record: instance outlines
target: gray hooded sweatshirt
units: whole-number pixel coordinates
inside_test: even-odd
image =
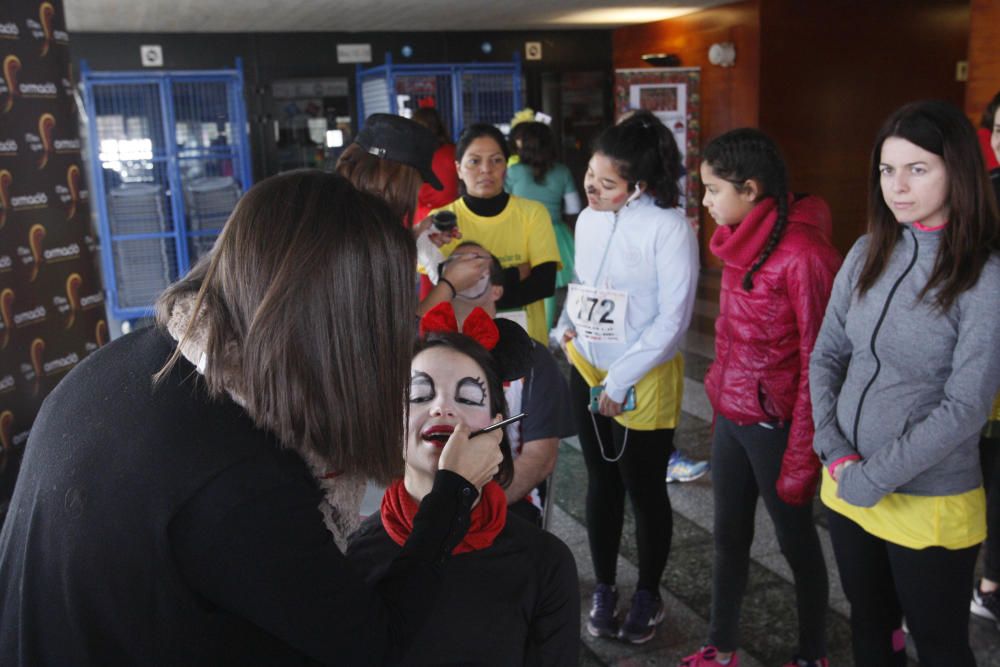
[[[917,297],[932,272],[942,232],[929,232],[906,226],[879,280],[860,298],[856,288],[870,237],[861,237],[851,250],[835,280],[831,297],[810,361],[810,388],[815,426],[814,449],[827,467],[846,456],[859,455],[861,462],[841,469],[838,495],[853,505],[869,508],[890,492],[939,497],[971,491],[982,484],[977,441],[1000,383],[1000,255],[992,255],[975,286],[961,294],[944,314],[933,304],[934,290],[922,300]]]

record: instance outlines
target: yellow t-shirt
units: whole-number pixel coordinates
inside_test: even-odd
[[[982,487],[961,494],[946,496],[921,496],[899,493],[885,495],[874,507],[866,508],[852,505],[837,496],[837,484],[824,466],[822,474],[821,499],[826,506],[858,524],[868,533],[892,543],[913,549],[921,549],[934,546],[955,550],[967,548],[980,543],[986,539],[985,493]]]
[[[560,257],[554,231],[547,211],[543,204],[511,195],[507,205],[499,215],[491,217],[481,217],[472,212],[461,198],[438,210],[449,210],[456,214],[462,238],[441,247],[441,251],[447,258],[462,241],[474,241],[497,257],[504,269],[527,263],[532,267],[549,262],[557,262],[557,269],[561,267]],[[548,342],[548,324],[545,314],[543,300],[539,300],[522,307],[526,314],[528,332],[534,339],[547,346]]]
[[[645,374],[635,386],[636,396],[636,409],[625,412],[614,418],[622,426],[640,431],[676,428],[680,416],[683,392],[684,363],[682,353],[677,353],[674,358],[655,367]],[[602,384],[607,372],[593,366],[578,352],[571,340],[566,347],[569,360],[589,386],[593,387]]]
[[[995,399],[988,421],[982,432],[983,437],[993,440],[1000,439],[1000,394],[998,394]],[[995,444],[987,446],[997,446]]]

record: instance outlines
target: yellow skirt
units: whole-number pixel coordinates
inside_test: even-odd
[[[822,474],[821,499],[826,506],[860,525],[866,532],[892,543],[913,549],[921,549],[934,546],[955,550],[967,548],[980,543],[986,539],[985,493],[982,487],[960,494],[948,496],[920,496],[893,492],[885,496],[873,507],[865,508],[852,505],[837,496],[837,484],[824,466]]]
[[[682,354],[678,353],[670,360],[652,369],[636,383],[636,409],[622,414],[614,418],[621,425],[631,429],[643,431],[676,428],[680,416],[683,391],[683,379],[684,363]],[[587,383],[592,387],[602,384],[607,374],[606,370],[598,369],[589,363],[575,348],[571,340],[566,346],[569,360]]]

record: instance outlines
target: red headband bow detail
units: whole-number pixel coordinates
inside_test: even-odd
[[[420,321],[420,335],[425,335],[429,332],[443,332],[460,333],[471,338],[488,350],[492,351],[499,341],[499,332],[492,318],[482,308],[476,307],[467,317],[460,332],[454,310],[450,302],[442,302],[426,313]]]

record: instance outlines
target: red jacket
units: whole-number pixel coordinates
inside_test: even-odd
[[[420,188],[418,195],[418,205],[415,215],[415,222],[421,222],[432,210],[443,207],[458,198],[458,178],[455,163],[456,157],[454,144],[447,143],[442,145],[435,151],[432,162],[432,170],[444,186],[442,190],[437,190],[425,182]]]
[[[809,358],[825,313],[834,278],[843,260],[831,243],[831,213],[826,203],[820,197],[810,196],[790,201],[787,226],[775,250],[753,276],[753,289],[748,292],[742,288],[743,276],[760,255],[778,216],[774,198],[760,202],[738,226],[720,226],[711,239],[710,248],[724,263],[720,301],[720,314],[716,321],[715,359],[705,378],[705,389],[714,410],[739,426],[765,422],[778,422],[791,425],[777,486],[779,497],[795,506],[810,501],[819,478],[819,462],[812,449],[813,429],[808,377]]]

